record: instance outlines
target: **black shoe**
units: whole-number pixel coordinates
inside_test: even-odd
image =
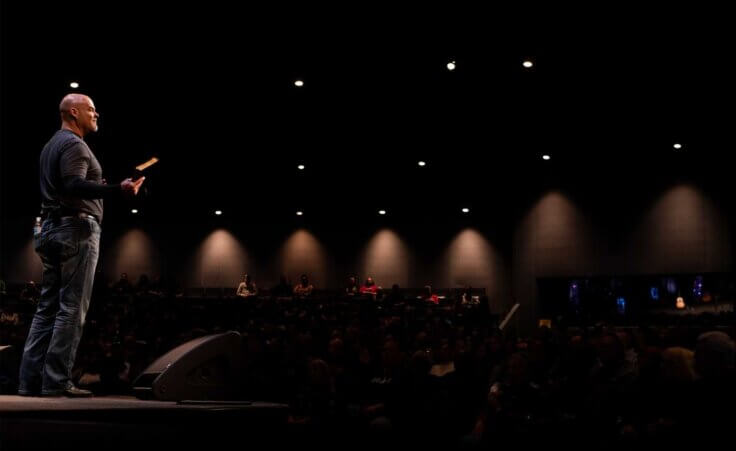
[[[87,397],[92,397],[93,393],[87,390],[81,389],[73,385],[63,390],[51,392],[42,392],[42,397],[68,397],[72,398]]]
[[[20,391],[19,389],[18,394],[19,396],[26,397],[40,397],[41,395],[41,393],[37,391]]]
[[[92,392],[88,390],[81,389],[73,385],[68,388],[62,391],[60,395],[67,397],[72,397],[76,398],[83,397],[90,397],[94,396]]]

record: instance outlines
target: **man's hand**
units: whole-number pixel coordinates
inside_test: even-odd
[[[138,192],[146,177],[141,177],[135,181],[130,178],[125,179],[121,184],[121,187],[124,193],[133,195],[137,195]]]

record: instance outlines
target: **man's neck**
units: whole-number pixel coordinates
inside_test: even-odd
[[[61,129],[70,131],[75,134],[79,136],[80,138],[84,138],[84,134],[81,130],[76,124],[67,122],[62,122],[62,124]]]

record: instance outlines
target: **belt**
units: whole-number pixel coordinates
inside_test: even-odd
[[[100,223],[99,219],[95,216],[94,215],[83,212],[77,212],[79,213],[75,213],[68,215],[61,216],[59,217],[60,219],[69,218],[92,219],[99,224]]]
[[[84,212],[78,212],[72,211],[65,209],[59,210],[53,210],[43,211],[41,216],[45,219],[49,219],[53,220],[55,218],[59,219],[64,218],[74,218],[85,219],[90,218],[100,223],[99,218],[94,215]]]
[[[95,216],[94,215],[82,212],[80,212],[75,215],[79,218],[83,219],[87,219],[88,218],[92,219],[99,224],[100,223],[99,219]]]

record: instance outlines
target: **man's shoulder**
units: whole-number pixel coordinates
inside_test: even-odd
[[[80,143],[84,144],[84,140],[76,134],[68,130],[64,129],[60,129],[51,137],[50,143],[55,141],[61,143],[73,142]]]
[[[46,151],[64,152],[73,149],[80,152],[88,152],[89,148],[88,147],[82,138],[71,132],[64,130],[58,130],[52,137],[45,146]]]

